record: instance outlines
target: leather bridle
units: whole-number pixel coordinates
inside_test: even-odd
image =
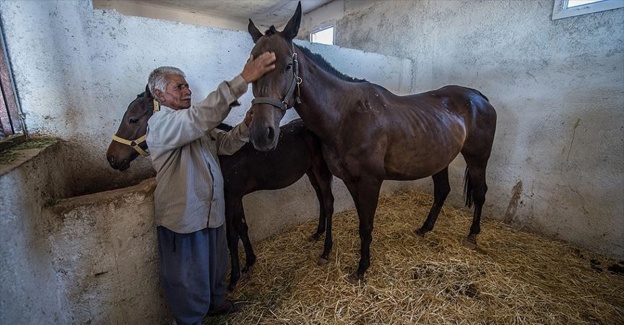
[[[299,86],[303,81],[299,75],[299,69],[297,55],[293,44],[292,49],[293,78],[287,91],[284,97],[281,101],[277,99],[269,97],[257,97],[252,100],[252,106],[258,104],[268,104],[285,111],[289,108],[288,104],[294,96],[296,103],[301,103]]]

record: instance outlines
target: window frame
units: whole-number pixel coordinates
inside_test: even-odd
[[[335,45],[335,41],[336,31],[335,25],[332,23],[328,23],[316,28],[312,31],[309,33],[309,37],[308,38],[311,43],[318,44],[322,44],[326,45],[328,44],[316,42],[315,43],[312,39],[314,34],[324,31],[328,29],[332,29],[332,43],[328,45],[330,45]]]
[[[25,125],[24,125],[16,89],[11,68],[7,49],[4,36],[4,32],[1,20],[0,23],[0,132],[2,132],[0,139],[0,151],[26,141],[27,137]]]
[[[571,17],[598,12],[620,8],[624,8],[624,0],[603,0],[596,2],[572,7],[568,7],[569,0],[555,0],[553,9],[552,20],[554,20]]]

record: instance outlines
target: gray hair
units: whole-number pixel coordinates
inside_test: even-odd
[[[166,92],[166,88],[168,82],[166,78],[167,75],[177,75],[181,76],[185,78],[184,72],[178,68],[169,66],[162,66],[153,70],[150,74],[148,78],[148,87],[151,94],[156,98],[154,94],[155,89],[158,89],[163,92]]]

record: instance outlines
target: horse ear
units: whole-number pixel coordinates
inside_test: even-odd
[[[263,35],[257,28],[250,18],[249,20],[248,29],[248,31],[252,38],[254,43],[256,43],[260,37],[264,36]]]
[[[301,21],[301,2],[299,1],[295,12],[293,16],[289,21],[282,32],[282,34],[286,39],[291,40],[295,38],[297,36],[299,29]]]
[[[150,86],[146,85],[145,90],[145,96],[149,99],[153,99],[153,95],[151,93],[149,89],[149,87]]]

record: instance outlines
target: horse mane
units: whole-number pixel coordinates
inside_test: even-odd
[[[342,80],[350,82],[366,82],[366,80],[364,79],[353,78],[342,73],[337,70],[320,55],[312,52],[308,49],[304,47],[298,46],[299,49],[308,57],[314,62],[318,65],[324,70],[328,72]],[[279,33],[273,24],[265,32],[265,36],[273,35]]]
[[[350,82],[357,82],[359,83],[364,82],[368,82],[364,79],[360,79],[351,77],[346,75],[342,73],[337,70],[320,55],[312,52],[307,48],[299,46],[297,47],[309,58],[318,65],[324,70],[328,72],[342,80]]]
[[[138,93],[137,98],[144,97],[145,96],[145,92],[143,92],[139,94]]]

